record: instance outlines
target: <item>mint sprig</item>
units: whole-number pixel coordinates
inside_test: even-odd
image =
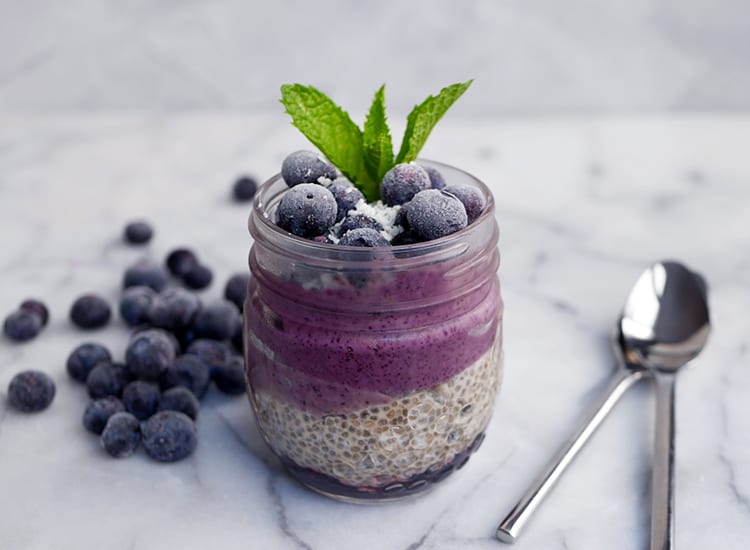
[[[415,160],[438,121],[474,81],[470,80],[443,88],[437,95],[431,96],[415,107],[408,116],[406,129],[398,155],[394,158],[392,140],[385,113],[385,85],[376,92],[362,131],[351,119],[347,113],[316,88],[299,84],[281,85],[281,101],[295,126],[350,180],[362,191],[368,201],[378,200],[380,193],[380,183],[385,173],[396,164]]]

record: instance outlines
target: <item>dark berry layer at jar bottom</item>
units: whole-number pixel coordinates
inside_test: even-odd
[[[449,463],[435,470],[428,470],[403,481],[391,483],[378,487],[354,487],[341,483],[335,478],[308,468],[301,467],[286,457],[280,457],[282,463],[292,476],[304,485],[327,496],[344,500],[361,501],[378,501],[399,499],[422,493],[464,466],[470,457],[481,445],[485,437],[485,432],[481,432],[467,448],[457,454]]]

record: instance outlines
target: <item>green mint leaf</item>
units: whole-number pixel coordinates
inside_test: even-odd
[[[385,84],[376,93],[364,124],[363,137],[363,152],[365,167],[371,177],[379,183],[385,174],[394,164],[392,142],[385,114]]]
[[[473,81],[473,79],[463,83],[458,83],[444,88],[435,96],[430,96],[422,103],[414,107],[407,119],[407,125],[400,150],[395,161],[397,164],[415,160],[435,125],[458,98],[463,94]]]
[[[292,118],[292,123],[348,178],[370,199],[379,193],[378,187],[379,182],[370,176],[365,167],[363,155],[363,137],[360,129],[343,110],[324,94],[312,86],[298,84],[281,85],[282,102],[286,111]]]

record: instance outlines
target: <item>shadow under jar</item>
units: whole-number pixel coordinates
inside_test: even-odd
[[[424,491],[463,466],[482,441],[500,384],[503,306],[497,270],[499,265],[498,232],[492,195],[484,184],[463,171],[441,164],[424,162],[439,169],[449,184],[473,185],[485,196],[487,205],[480,217],[465,229],[437,240],[404,246],[373,248],[354,248],[314,242],[288,234],[273,223],[278,203],[287,186],[278,175],[260,187],[248,222],[254,241],[249,258],[252,275],[245,307],[245,350],[250,399],[264,440],[296,479],[315,491],[344,501],[391,500]]]

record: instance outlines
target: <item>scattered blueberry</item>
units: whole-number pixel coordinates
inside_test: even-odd
[[[190,269],[183,277],[183,283],[189,288],[195,290],[200,290],[209,286],[213,278],[213,273],[209,268],[201,264],[196,264],[190,268]]]
[[[422,167],[428,175],[431,185],[429,186],[433,189],[437,189],[439,190],[445,188],[447,184],[442,174],[436,169],[432,167],[422,165]]]
[[[87,389],[91,398],[96,399],[108,396],[120,396],[124,388],[131,380],[125,365],[103,362],[96,365],[90,372],[86,380]]]
[[[258,185],[255,178],[248,176],[241,176],[235,181],[232,189],[232,193],[235,200],[239,202],[245,202],[251,200],[254,196],[257,190]]]
[[[228,361],[233,354],[230,348],[223,342],[206,339],[197,339],[188,346],[186,354],[196,355],[213,370]]]
[[[458,198],[463,204],[466,210],[468,223],[470,224],[478,218],[486,206],[486,202],[480,191],[474,187],[467,185],[452,185],[445,188],[445,191],[450,193]]]
[[[109,418],[116,413],[125,411],[125,407],[117,397],[111,396],[107,396],[89,403],[84,412],[83,419],[83,425],[89,431],[98,435],[102,433]]]
[[[149,456],[154,459],[161,462],[172,462],[181,460],[191,454],[197,445],[197,431],[194,423],[186,414],[176,411],[160,411],[143,423],[141,429],[143,446]]]
[[[25,413],[36,412],[46,409],[50,405],[54,398],[55,394],[55,386],[53,380],[44,372],[33,370],[27,370],[17,374],[12,378],[8,388],[8,400],[11,405],[18,410]]]
[[[28,299],[23,301],[19,307],[20,310],[29,312],[38,315],[41,321],[43,327],[47,325],[49,318],[49,313],[48,309],[45,304],[38,300],[34,299]]]
[[[418,236],[425,240],[433,240],[453,233],[467,226],[467,216],[465,208],[459,199],[444,190],[426,190],[416,194],[411,203],[407,215],[410,226]]]
[[[12,340],[22,342],[30,340],[36,337],[41,330],[43,325],[40,316],[28,310],[18,310],[6,316],[3,326],[3,330],[6,336]]]
[[[137,286],[148,286],[158,293],[167,286],[168,280],[168,275],[165,270],[149,261],[142,260],[127,269],[125,272],[123,280],[123,288],[127,288]]]
[[[337,179],[330,184],[327,188],[332,194],[337,204],[337,211],[336,222],[340,221],[347,216],[349,211],[355,208],[357,203],[361,200],[364,200],[364,196],[361,191],[348,181],[343,179]]]
[[[201,308],[201,303],[199,298],[193,294],[181,288],[168,288],[155,297],[151,305],[148,315],[150,323],[155,327],[164,329],[174,333],[183,331],[189,327]]]
[[[160,329],[148,329],[134,335],[126,350],[126,363],[129,370],[135,377],[146,380],[158,380],[161,372],[173,362],[176,354],[175,345],[168,333]]]
[[[100,296],[93,294],[86,294],[76,299],[72,305],[70,312],[70,318],[73,323],[80,328],[87,329],[101,328],[107,324],[111,317],[111,309],[108,303]]]
[[[140,380],[136,380],[128,384],[124,389],[122,395],[122,402],[126,410],[140,420],[145,420],[154,414],[158,408],[160,396],[160,391],[157,385],[152,383]]]
[[[172,365],[163,372],[160,378],[160,385],[163,391],[176,387],[185,387],[195,395],[199,399],[204,396],[208,388],[211,378],[211,370],[208,364],[197,355],[191,354],[184,354],[176,359]]]
[[[92,369],[98,364],[103,362],[108,363],[112,362],[111,354],[107,348],[100,344],[90,342],[81,344],[72,351],[67,360],[66,364],[66,368],[70,376],[75,380],[82,382],[86,382],[88,376]]]
[[[147,286],[135,286],[125,289],[120,300],[119,309],[121,315],[128,326],[137,326],[142,324],[148,322],[150,309],[153,302],[157,298],[157,293],[151,288]]]
[[[319,183],[319,178],[324,178],[329,180],[333,180],[337,178],[337,173],[335,167],[319,155],[310,151],[301,150],[290,154],[283,160],[281,171],[282,177],[289,187],[293,187],[300,184],[307,183]]]
[[[402,232],[395,236],[390,242],[392,246],[397,246],[413,244],[420,242],[422,242],[418,235],[413,231],[409,229]]]
[[[125,241],[131,244],[144,244],[149,242],[153,236],[153,229],[147,222],[140,221],[136,222],[132,222],[127,224],[124,230],[124,235]]]
[[[166,259],[166,265],[169,271],[175,276],[181,278],[185,276],[198,262],[195,253],[188,249],[184,248],[178,248],[169,253]]]
[[[229,301],[223,300],[203,307],[196,316],[193,325],[193,330],[197,338],[204,338],[216,340],[225,340],[231,338],[240,319],[236,307]]]
[[[244,310],[244,302],[247,295],[247,290],[250,277],[249,273],[239,273],[231,276],[227,282],[224,291],[224,297],[228,300],[236,305],[240,312]]]
[[[107,453],[115,458],[122,458],[130,456],[137,450],[140,442],[140,424],[137,418],[128,412],[118,412],[110,416],[101,434],[100,440],[102,446]]]
[[[371,228],[357,228],[349,231],[343,235],[338,244],[344,246],[369,247],[377,247],[390,246],[389,241],[376,230]]]
[[[200,404],[196,396],[187,388],[178,386],[170,389],[162,393],[159,402],[159,411],[169,410],[176,411],[186,414],[193,420],[197,419],[200,407]]]
[[[212,371],[212,377],[218,389],[225,394],[236,395],[246,392],[246,382],[244,364],[244,359],[240,356],[234,355],[224,363],[215,367]]]
[[[403,204],[411,200],[419,192],[430,188],[430,178],[423,168],[416,164],[412,163],[404,163],[396,165],[384,175],[381,185],[381,197],[386,205],[392,206]]]
[[[277,213],[279,226],[295,235],[306,238],[311,238],[326,233],[335,222],[338,208],[336,201],[330,191],[321,185],[309,183],[302,183],[287,191],[283,196],[279,204]]]
[[[383,226],[376,220],[363,214],[353,214],[355,215],[350,215],[345,218],[340,225],[339,234],[343,235],[350,230],[362,228],[369,228],[378,231],[383,230]]]

